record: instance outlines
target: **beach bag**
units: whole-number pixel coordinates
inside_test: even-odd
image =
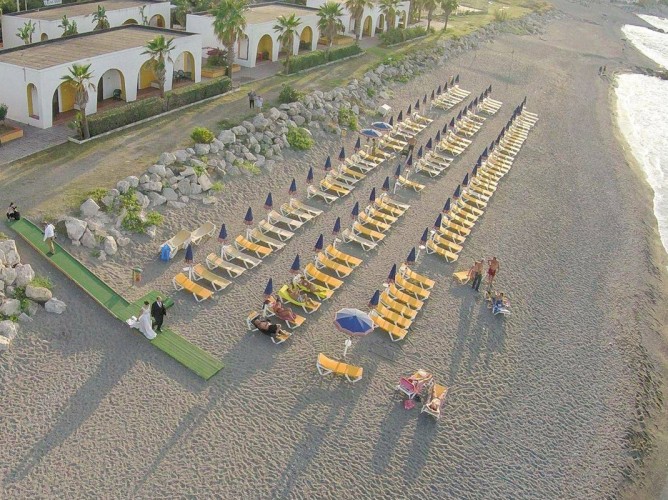
[[[160,259],[165,262],[168,262],[170,259],[170,250],[169,246],[166,244],[161,247]]]

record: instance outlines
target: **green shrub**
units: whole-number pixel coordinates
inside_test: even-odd
[[[348,46],[334,49],[327,51],[313,51],[303,55],[297,56],[291,58],[288,66],[283,68],[286,74],[290,74],[338,60],[358,54],[363,52],[362,48],[357,44],[353,44]]]
[[[287,135],[287,140],[290,145],[293,149],[300,150],[305,150],[309,149],[313,146],[314,142],[311,136],[306,129],[297,127],[289,127]]]
[[[53,284],[49,278],[45,276],[38,275],[37,274],[33,280],[32,280],[30,284],[34,286],[42,287],[51,290],[53,289]]]
[[[225,186],[224,187],[224,183],[220,181],[217,181],[213,183],[211,187],[211,190],[215,192],[219,192],[223,190]]]
[[[121,209],[125,208],[127,212],[140,212],[141,208],[138,201],[136,197],[136,192],[134,188],[130,188],[126,193],[119,195],[119,205]]]
[[[227,77],[219,77],[202,82],[175,89],[166,93],[165,100],[167,104],[167,111],[211,97],[225,93],[231,88],[231,80]]]
[[[354,44],[339,48],[330,50],[328,53],[328,62],[332,62],[338,60],[362,53],[363,49],[356,43]]]
[[[502,22],[508,20],[509,16],[508,10],[504,8],[498,8],[494,10],[494,17],[495,21],[500,22]]]
[[[290,103],[298,101],[302,97],[302,93],[298,91],[291,86],[287,84],[283,84],[281,91],[279,95],[278,99],[280,103]]]
[[[108,194],[108,190],[104,188],[96,188],[86,193],[82,201],[82,203],[89,198],[93,199],[99,206],[102,202],[102,198]]]
[[[358,130],[358,124],[357,117],[350,108],[344,107],[340,107],[338,113],[338,121],[339,125],[349,128],[351,130]]]
[[[427,29],[421,26],[417,26],[410,28],[391,28],[385,32],[379,35],[382,43],[386,46],[396,44],[427,35],[428,33]]]
[[[261,169],[255,164],[247,160],[236,160],[235,165],[239,168],[247,171],[254,175],[258,175],[261,173]]]
[[[0,103],[0,124],[4,123],[4,121],[7,115],[8,110],[8,106],[6,104],[2,103],[1,105]]]
[[[20,302],[20,308],[22,312],[26,312],[28,310],[30,301],[27,297],[25,292],[26,288],[25,286],[15,287],[14,294],[14,298]],[[31,283],[36,285],[34,286],[41,286],[34,283],[34,279]],[[16,320],[9,318],[13,320],[12,321],[16,322]]]
[[[163,221],[163,217],[160,213],[155,211],[151,211],[146,214],[146,218],[145,223],[146,227],[151,226],[157,226],[161,225]]]
[[[206,169],[203,167],[198,165],[198,166],[193,167],[193,169],[197,176],[199,177],[204,174],[206,173]]]
[[[368,97],[370,98],[374,97],[376,93],[375,89],[368,87],[366,91]]]
[[[145,231],[144,222],[140,217],[139,212],[128,212],[123,219],[121,225],[123,229],[133,232],[138,233],[142,233]]]
[[[209,144],[213,141],[215,137],[213,133],[205,127],[195,127],[190,136],[192,140],[196,143]]]

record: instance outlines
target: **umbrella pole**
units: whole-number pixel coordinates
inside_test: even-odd
[[[346,338],[345,345],[343,354],[343,358],[346,358],[349,347],[351,347],[352,343],[352,341],[349,337],[347,340]]]
[[[419,245],[416,254],[416,262],[419,258],[420,254],[422,250],[426,248],[424,245]]]

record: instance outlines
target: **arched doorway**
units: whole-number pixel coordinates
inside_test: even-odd
[[[128,19],[121,24],[123,25],[138,25],[138,22],[134,19]]]
[[[40,37],[40,41],[47,41],[48,39],[48,35],[46,33],[42,33]]]
[[[272,60],[273,54],[273,40],[270,35],[265,34],[261,38],[258,43],[257,56],[256,62]]]
[[[101,102],[104,100],[112,98],[118,100],[125,100],[126,94],[124,76],[118,69],[109,69],[102,75],[98,81],[97,88],[97,101]]]
[[[194,81],[195,65],[195,60],[193,54],[188,51],[183,51],[174,61],[174,69],[172,77],[174,82],[185,80],[190,80]]]
[[[378,34],[383,32],[385,24],[385,18],[384,14],[381,13],[378,18],[375,32]]]
[[[163,16],[159,14],[155,14],[157,15],[152,16],[150,20],[149,21],[149,26],[164,28],[165,26],[165,20]]]
[[[398,26],[400,28],[405,28],[406,26],[406,21],[407,15],[406,11],[403,11],[399,17],[399,21]]]
[[[28,115],[32,118],[39,119],[39,114],[37,111],[36,106],[39,102],[38,97],[36,86],[31,82],[27,87],[27,93]]]
[[[371,16],[367,16],[364,21],[362,33],[362,36],[372,36],[371,27],[372,29],[372,20]]]
[[[154,68],[154,64],[152,60],[148,59],[150,60],[145,61],[140,68],[138,78],[138,90],[145,89],[151,86],[152,82],[156,81],[157,79]]]
[[[300,36],[299,43],[299,50],[311,50],[312,46],[313,36],[313,32],[310,26],[306,26],[302,31]]]
[[[76,92],[74,87],[68,82],[62,82],[54,92],[52,99],[52,112],[53,120],[56,120],[59,114],[75,109],[75,104]]]

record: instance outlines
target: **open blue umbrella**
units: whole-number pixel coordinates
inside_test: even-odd
[[[397,117],[397,123],[399,123],[403,121],[403,111],[400,111],[398,116]]]
[[[326,159],[324,166],[324,170],[327,172],[331,170],[332,169],[331,158],[329,155],[328,156]],[[345,155],[344,153],[343,159],[345,159]],[[341,159],[341,157],[338,158]]]
[[[249,207],[247,211],[246,215],[244,219],[244,223],[247,225],[252,225],[253,223],[253,215],[251,207]]]
[[[221,243],[225,243],[228,237],[226,227],[224,223],[223,223],[220,230],[218,238],[218,241]]]
[[[340,232],[341,228],[341,222],[340,217],[337,217],[332,233],[335,235],[336,235]]]
[[[408,266],[415,264],[416,260],[416,250],[414,246],[409,253],[405,262]]]
[[[435,137],[435,141],[437,144],[440,143],[441,139],[441,132],[442,131],[438,130]]]
[[[336,328],[343,333],[354,336],[363,336],[368,334],[376,327],[368,314],[357,309],[349,308],[345,308],[338,311],[335,315],[334,323]]]
[[[271,296],[273,293],[273,278],[270,278],[268,281],[264,291],[264,296],[267,297]]]
[[[434,229],[438,230],[441,228],[442,222],[442,214],[438,214],[437,218],[434,223]]]
[[[356,202],[351,212],[351,217],[354,221],[359,215],[359,202]]]
[[[440,85],[439,85],[436,92],[438,94],[436,95],[441,95],[442,91],[442,89]]]
[[[433,145],[432,138],[430,138],[425,146],[427,150],[429,150],[433,149]]]
[[[339,154],[338,159],[342,162],[345,160],[346,156],[345,152],[345,148],[343,147],[342,147]]]
[[[434,90],[432,90],[430,98],[430,100],[434,100],[435,96]]]
[[[373,203],[375,201],[376,197],[376,187],[372,188],[371,193],[370,191],[369,201]]]
[[[373,122],[371,125],[372,128],[385,132],[388,132],[392,130],[393,126],[389,123],[384,122],[380,121],[381,122]]]
[[[375,138],[375,139],[383,137],[382,136],[382,135],[379,131],[372,129],[361,129],[359,132],[360,135],[370,138]]]
[[[323,234],[320,234],[318,239],[314,247],[314,251],[317,252],[322,250],[324,245],[324,238]]]
[[[362,138],[358,137],[354,147],[354,151],[358,152],[361,148],[361,139]]]
[[[422,158],[423,154],[423,146],[420,146],[419,151],[418,149],[417,155],[418,159]]]
[[[380,298],[380,291],[376,290],[370,300],[368,304],[370,308],[374,308],[379,304]]]
[[[395,179],[398,179],[401,175],[401,164],[398,164],[394,175]]]
[[[265,210],[272,210],[273,206],[273,201],[271,193],[268,193],[264,206]]]
[[[389,274],[388,275],[386,282],[389,284],[394,282],[396,277],[397,268],[396,264],[394,264],[391,269]]]
[[[289,188],[289,195],[293,195],[296,194],[297,190],[296,184],[296,180],[293,178]]]
[[[298,274],[300,271],[300,258],[299,254],[297,254],[290,269],[290,272],[294,274]]]
[[[442,211],[443,214],[447,214],[451,209],[451,200],[452,199],[448,198],[445,203],[443,208]]]
[[[394,124],[394,118],[395,117],[391,116],[389,121],[388,122],[388,123],[392,128]]]
[[[453,198],[455,201],[461,197],[461,186],[458,184],[454,193],[453,194]]]
[[[407,109],[407,116],[410,116],[412,111],[412,108],[410,104],[409,105]]]
[[[382,191],[387,192],[390,190],[390,181],[389,176],[387,176],[382,186]]]
[[[464,178],[462,182],[462,184],[464,187],[468,186],[469,182],[469,175],[470,174],[466,173]]]
[[[306,181],[307,185],[308,185],[312,184],[314,177],[313,167],[310,167],[308,172],[307,175]]]

